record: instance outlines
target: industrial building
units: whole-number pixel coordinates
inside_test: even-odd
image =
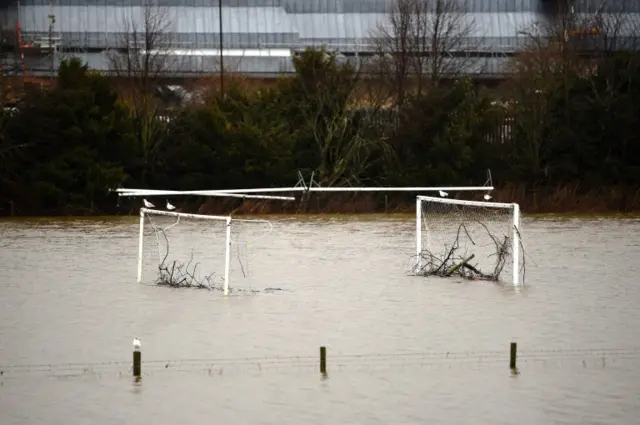
[[[87,62],[90,68],[106,73],[111,71],[110,54],[127,45],[133,29],[142,34],[150,13],[163,18],[163,29],[167,34],[158,48],[165,49],[173,59],[171,72],[195,77],[219,72],[222,61],[226,72],[235,72],[258,77],[268,77],[293,72],[292,57],[307,47],[326,47],[337,52],[346,60],[355,60],[375,54],[375,38],[380,25],[386,25],[396,0],[98,0],[6,0],[1,3],[0,16],[6,46],[13,39],[20,53],[12,58],[26,74],[42,76],[54,73],[60,60],[74,55]],[[469,49],[449,53],[452,58],[463,56],[474,57],[474,64],[467,72],[487,78],[500,78],[506,71],[509,57],[524,48],[526,37],[523,32],[548,19],[555,4],[553,0],[469,0],[460,5],[464,12],[464,19],[473,23],[473,30],[467,34]],[[603,13],[602,1],[580,0],[571,4],[572,11],[581,14]],[[640,0],[626,0],[616,12],[622,12],[629,22],[640,22]],[[635,37],[638,26],[626,24],[619,36]]]

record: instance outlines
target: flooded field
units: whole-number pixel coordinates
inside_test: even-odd
[[[24,219],[0,221],[0,300],[0,424],[164,424],[209,422],[274,424],[409,423],[485,424],[516,423],[634,424],[640,412],[640,287],[640,220],[634,218],[524,217],[524,234],[527,257],[526,285],[516,288],[510,285],[437,278],[429,279],[408,275],[415,248],[415,223],[411,215],[329,217],[269,217],[274,229],[268,235],[264,225],[246,223],[237,227],[249,246],[233,242],[230,297],[217,290],[164,288],[152,285],[158,254],[154,236],[145,237],[144,282],[137,285],[138,217],[94,219]],[[224,225],[188,222],[171,229],[171,254],[185,258],[192,252],[219,278],[224,268]],[[144,364],[142,382],[135,383],[131,376],[132,337],[141,338]],[[508,367],[509,342],[519,344],[519,375],[513,376]],[[320,345],[328,350],[328,378],[320,376],[317,358]]]

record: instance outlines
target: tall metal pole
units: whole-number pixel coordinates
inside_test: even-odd
[[[220,67],[220,89],[221,95],[224,95],[224,70],[223,47],[223,30],[222,7],[222,0],[219,0],[219,5],[218,9],[219,13],[219,33]]]
[[[51,60],[50,67],[50,77],[52,81],[54,79],[55,59],[53,41],[53,27],[56,21],[53,8],[53,4],[52,0],[49,0],[49,16],[48,14],[49,21],[49,46],[50,62]]]
[[[49,29],[49,52],[51,61],[50,66],[50,79],[54,80],[54,75],[55,61],[53,45],[52,38],[53,24],[55,21],[54,15],[50,14],[49,17],[50,22]]]

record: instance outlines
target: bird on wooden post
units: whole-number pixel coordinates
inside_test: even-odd
[[[141,377],[141,357],[142,355],[140,350],[141,346],[141,342],[136,336],[133,340],[133,346],[134,350],[133,355],[133,372],[134,378],[135,376],[138,381]]]

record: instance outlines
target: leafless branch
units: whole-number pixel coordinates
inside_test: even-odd
[[[311,129],[321,160],[319,168],[319,181],[321,185],[332,186],[339,182],[357,184],[359,175],[368,167],[374,146],[384,142],[377,140],[373,140],[365,136],[362,126],[355,122],[354,117],[357,104],[357,87],[361,77],[362,68],[338,65],[335,75],[327,76],[314,76],[309,79],[320,82],[322,78],[336,78],[340,81],[328,82],[328,86],[321,86],[311,83],[302,85],[305,95],[305,106],[301,108],[305,117],[311,124]],[[336,60],[335,55],[326,52],[328,64]]]
[[[124,19],[122,23],[122,36],[116,52],[110,52],[109,58],[112,70],[118,77],[123,77],[131,80],[141,92],[151,93],[153,83],[161,76],[173,68],[176,62],[175,55],[170,55],[173,44],[172,34],[173,26],[169,16],[168,9],[147,5],[142,8],[143,12],[140,20],[130,16]]]
[[[166,8],[146,5],[142,9],[142,16],[138,19],[129,15],[122,23],[122,38],[117,49],[108,55],[112,71],[123,85],[121,93],[125,102],[129,104],[137,136],[143,155],[145,170],[152,161],[151,158],[157,153],[162,137],[165,133],[166,121],[160,118],[163,114],[163,105],[157,94],[160,78],[179,69],[178,56],[171,53],[174,46],[172,35],[173,26]]]
[[[469,69],[477,61],[472,54],[479,46],[482,40],[478,36],[476,24],[470,14],[464,12],[464,6],[454,0],[396,0],[394,8],[389,15],[387,21],[379,25],[372,36],[376,42],[376,51],[377,55],[376,72],[389,83],[389,92],[394,94],[396,104],[403,105],[410,93],[420,94],[429,86],[438,85],[443,77],[456,78]]]
[[[442,254],[433,253],[428,249],[423,251],[419,254],[420,266],[415,269],[416,274],[424,276],[430,276],[449,277],[455,274],[464,278],[474,280],[485,280],[498,281],[508,258],[512,254],[510,237],[505,235],[502,241],[493,235],[484,223],[477,221],[484,229],[493,242],[495,250],[489,257],[495,257],[495,262],[491,272],[486,272],[479,269],[478,265],[470,264],[477,254],[466,250],[461,253],[461,246],[468,246],[459,242],[461,237],[469,241],[471,246],[475,246],[476,244],[464,223],[459,224],[454,240],[449,244],[445,244]]]
[[[169,255],[169,240],[164,229],[158,228],[150,217],[148,217],[153,228],[153,232],[158,237],[159,233],[164,238],[166,247],[164,256],[158,266],[158,275],[156,281],[157,285],[180,288],[185,287],[192,287],[206,289],[212,289],[212,281],[214,273],[200,277],[197,273],[198,263],[193,264],[193,250],[187,263],[175,260],[170,262],[166,262]],[[160,248],[159,239],[158,242]]]

